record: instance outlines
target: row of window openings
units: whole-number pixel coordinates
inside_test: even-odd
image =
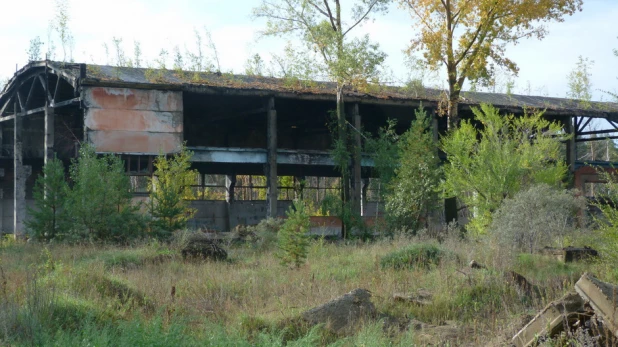
[[[328,195],[338,196],[340,192],[339,185],[339,178],[321,177],[306,177],[303,185],[293,177],[286,176],[279,177],[278,188],[278,200],[293,200],[302,194],[303,198],[313,200],[317,202],[321,201]],[[227,190],[225,184],[225,175],[207,175],[197,174],[192,189],[196,200],[226,200]],[[237,175],[234,190],[234,200],[266,200],[267,193],[266,176]],[[149,190],[150,175],[129,175],[133,192],[139,194],[146,194]],[[367,201],[379,201],[379,179],[370,179],[366,197]]]

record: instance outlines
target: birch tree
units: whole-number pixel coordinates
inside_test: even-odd
[[[448,82],[448,99],[446,112],[449,118],[449,128],[459,123],[458,104],[462,87],[467,80],[486,80],[490,78],[496,65],[517,74],[518,70],[517,64],[506,56],[506,45],[518,43],[521,39],[530,38],[542,39],[548,32],[545,24],[552,21],[563,22],[565,15],[571,15],[582,8],[583,0],[400,0],[402,7],[408,9],[415,22],[414,25],[420,34],[411,41],[408,53],[422,52],[425,62],[433,69],[445,68]]]
[[[316,54],[315,64],[327,74],[326,78],[336,83],[336,95],[337,105],[336,109],[338,138],[335,142],[335,148],[348,147],[346,131],[346,123],[344,109],[344,91],[348,88],[361,88],[371,81],[377,81],[386,55],[380,51],[378,45],[371,42],[368,35],[360,37],[352,37],[353,30],[365,23],[374,16],[387,10],[388,0],[355,0],[350,8],[344,9],[340,0],[262,0],[261,5],[253,10],[253,17],[267,19],[266,29],[260,34],[267,36],[285,36],[299,39],[308,54]],[[346,164],[341,165],[344,205],[349,199],[349,175]]]

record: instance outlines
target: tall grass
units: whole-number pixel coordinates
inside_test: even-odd
[[[451,322],[470,331],[459,337],[462,343],[482,344],[507,330],[524,314],[530,314],[563,294],[582,271],[592,271],[601,278],[610,277],[609,267],[601,263],[565,265],[543,257],[506,253],[489,241],[446,240],[439,247],[448,256],[430,266],[398,269],[380,266],[380,260],[424,242],[417,238],[398,237],[369,243],[357,241],[330,243],[320,240],[311,241],[306,264],[294,270],[280,265],[273,248],[258,248],[248,245],[229,246],[230,262],[198,262],[181,260],[174,247],[163,244],[145,243],[123,248],[91,245],[47,245],[7,244],[0,245],[0,344],[62,346],[83,345],[112,346],[144,345],[213,346],[306,346],[409,345],[426,343],[427,334],[404,328],[411,319],[438,326]],[[354,334],[347,336],[333,336],[322,328],[298,324],[300,313],[333,299],[356,288],[365,288],[373,294],[372,299],[383,320],[369,321]],[[503,271],[515,270],[543,289],[541,298],[525,298],[504,281]],[[431,292],[434,300],[426,306],[393,301],[393,293],[414,293],[420,289]],[[487,269],[474,271],[463,265],[472,259],[485,264]],[[395,321],[403,330],[393,328],[386,321]]]

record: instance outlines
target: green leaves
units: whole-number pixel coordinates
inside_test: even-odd
[[[291,264],[298,268],[305,263],[308,252],[309,240],[307,234],[310,227],[310,219],[305,209],[305,204],[299,200],[294,202],[294,206],[286,212],[287,218],[281,227],[278,233],[278,247],[280,251],[276,255],[280,260],[282,265],[287,265]]]
[[[69,226],[69,216],[65,207],[69,190],[68,186],[65,179],[65,172],[63,163],[55,157],[46,164],[43,169],[43,176],[40,176],[36,181],[33,193],[34,197],[34,208],[28,208],[28,214],[30,217],[26,222],[26,227],[30,235],[35,239],[49,241],[58,237],[61,238],[62,234],[66,233]]]
[[[475,122],[465,120],[459,128],[452,131],[442,139],[441,146],[449,158],[444,167],[445,180],[442,186],[447,196],[457,196],[474,214],[469,227],[474,231],[484,233],[491,220],[491,213],[497,209],[505,198],[510,197],[523,188],[538,183],[545,183],[552,186],[559,186],[568,171],[560,153],[561,141],[567,138],[559,124],[543,119],[542,112],[516,117],[512,115],[500,115],[498,109],[484,103],[480,109],[474,108]]]
[[[193,154],[183,145],[179,153],[169,157],[161,153],[155,160],[154,164],[155,168],[154,176],[150,182],[150,198],[149,207],[150,213],[154,220],[152,225],[164,231],[171,232],[180,229],[185,228],[187,222],[195,213],[195,209],[190,208],[187,200],[191,200],[195,198],[191,187],[195,182],[197,172],[190,169],[191,164],[190,160]]]
[[[139,235],[143,230],[142,218],[137,214],[139,207],[132,204],[131,184],[128,177],[125,173],[125,166],[120,157],[108,154],[101,157],[96,154],[94,147],[85,144],[80,150],[78,159],[73,161],[70,170],[70,176],[73,183],[68,199],[68,209],[72,218],[72,236],[76,238],[84,238],[94,240],[107,240],[122,241],[133,236]]]

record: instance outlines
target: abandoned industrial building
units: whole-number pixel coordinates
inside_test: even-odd
[[[136,198],[146,196],[145,179],[153,174],[152,161],[157,154],[177,151],[184,142],[193,153],[192,165],[200,174],[196,181],[197,199],[191,203],[198,211],[191,223],[195,226],[224,231],[241,224],[254,224],[268,216],[283,216],[293,196],[291,187],[279,185],[278,177],[293,177],[297,180],[306,179],[305,194],[314,194],[319,199],[333,184],[327,179],[340,176],[330,155],[331,141],[329,125],[336,100],[333,84],[261,77],[77,64],[43,61],[30,63],[16,73],[0,93],[0,134],[1,140],[0,167],[0,233],[23,234],[34,183],[46,161],[56,156],[68,164],[82,143],[91,143],[98,153],[114,153],[122,156],[131,179]],[[525,108],[546,110],[545,117],[562,123],[566,132],[576,134],[566,145],[567,162],[575,176],[575,185],[583,190],[586,183],[598,181],[595,171],[576,159],[575,142],[591,140],[590,135],[613,139],[618,138],[618,103],[594,102],[584,106],[576,101],[547,97],[465,92],[459,107],[462,119],[472,118],[470,107],[483,103],[491,103],[505,112],[523,114]],[[446,131],[446,117],[439,117],[440,90],[384,87],[362,92],[349,90],[345,96],[347,115],[351,127],[375,134],[390,119],[397,119],[397,131],[403,132],[414,117],[414,110],[422,104],[433,117],[435,137]],[[364,216],[375,216],[378,208],[372,197],[372,162],[370,153],[364,153],[362,160],[354,166],[351,182],[352,194]],[[595,118],[607,119],[611,129],[587,131],[586,126]],[[361,143],[361,133],[355,132],[355,141]]]

